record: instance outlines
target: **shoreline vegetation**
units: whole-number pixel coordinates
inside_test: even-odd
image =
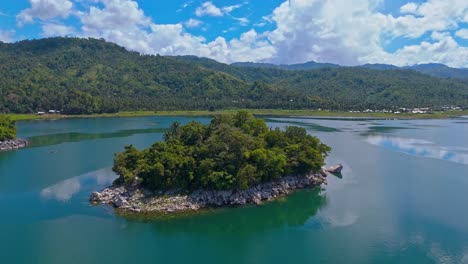
[[[244,110],[260,116],[297,116],[323,118],[352,118],[375,119],[438,119],[453,118],[468,115],[468,110],[458,111],[449,111],[429,113],[420,114],[412,113],[402,113],[398,114],[390,113],[361,113],[341,111],[309,110],[296,110],[274,109],[224,109],[226,110],[210,111],[201,110],[187,111],[132,111],[112,113],[95,114],[85,115],[74,115],[52,114],[39,115],[35,114],[5,114],[15,121],[53,120],[59,119],[82,118],[95,118],[118,117],[134,117],[157,116],[214,116],[222,114],[230,114]]]
[[[26,147],[29,143],[28,140],[16,138],[16,123],[13,119],[8,116],[0,115],[0,152],[14,150]]]
[[[174,122],[164,134],[164,141],[155,142],[149,149],[139,150],[131,145],[125,147],[124,151],[116,154],[114,160],[113,171],[119,176],[112,185],[101,192],[94,192],[89,199],[93,204],[109,204],[119,209],[134,212],[162,212],[166,213],[198,210],[202,208],[221,206],[233,206],[251,203],[256,204],[288,194],[291,190],[319,186],[324,182],[328,171],[324,168],[325,158],[332,149],[317,138],[308,134],[304,128],[289,126],[283,129],[277,128],[268,128],[264,120],[246,111],[239,111],[233,114],[216,115],[207,126],[194,121],[184,125]],[[343,165],[338,165],[327,170],[339,174]]]

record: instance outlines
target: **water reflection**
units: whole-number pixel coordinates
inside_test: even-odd
[[[74,132],[70,133],[55,134],[36,136],[29,138],[32,147],[40,147],[54,145],[71,142],[77,142],[85,140],[104,139],[108,138],[127,137],[138,134],[163,133],[165,130],[165,128],[149,128],[145,129],[134,129],[122,130],[114,132],[108,133],[78,133]]]
[[[390,133],[398,130],[407,129],[413,129],[409,127],[393,126],[389,126],[379,125],[377,126],[369,126],[368,129],[368,133]]]
[[[68,179],[57,184],[46,188],[41,191],[41,197],[52,198],[61,201],[68,201],[75,193],[79,192],[80,188],[81,188],[81,184],[79,179],[75,177],[75,178]]]
[[[339,132],[340,130],[334,127],[325,126],[314,123],[310,123],[304,122],[299,119],[292,119],[272,118],[266,118],[265,121],[267,121],[269,126],[270,125],[283,124],[291,126],[300,126],[305,128],[308,129],[320,132]]]
[[[53,199],[64,202],[69,200],[76,194],[81,191],[91,189],[96,187],[96,185],[103,186],[110,185],[116,176],[111,169],[104,169],[88,173],[68,179],[62,181],[58,183],[51,186],[45,188],[41,190],[40,195],[42,198]]]
[[[456,147],[447,147],[439,146],[431,142],[423,140],[410,138],[405,138],[385,136],[377,136],[368,136],[366,140],[368,143],[385,148],[391,150],[422,157],[438,159],[457,163],[466,164],[468,165],[468,150],[464,148]]]
[[[328,223],[333,227],[343,227],[350,226],[356,223],[359,217],[358,216],[355,212],[347,212],[342,216],[329,216],[324,220]]]
[[[302,190],[294,193],[288,196],[260,206],[248,206],[232,208],[215,209],[211,211],[203,212],[197,212],[188,216],[184,215],[166,216],[123,216],[124,218],[134,221],[152,222],[157,232],[178,233],[192,232],[205,234],[209,233],[234,233],[238,234],[243,233],[248,234],[254,232],[276,229],[287,227],[300,227],[310,220],[315,221],[320,221],[311,217],[316,215],[320,208],[326,206],[327,202],[327,198],[321,191],[319,187],[311,190]],[[314,226],[319,226],[322,224],[318,223]]]

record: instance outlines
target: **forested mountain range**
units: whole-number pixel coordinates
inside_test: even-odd
[[[468,79],[468,68],[452,68],[443,64],[431,63],[426,64],[421,64],[410,66],[399,67],[394,65],[384,64],[366,64],[354,67],[371,69],[380,70],[413,70],[422,73],[437,77],[446,78],[464,79]],[[327,68],[333,68],[344,67],[336,64],[324,63],[319,63],[312,61],[301,64],[283,65],[279,65],[263,63],[241,62],[231,64],[232,66],[243,67],[269,68],[273,68],[291,70],[305,70]]]
[[[468,106],[468,80],[439,78],[406,69],[381,70],[364,67],[342,67],[331,65],[323,67],[314,63],[289,69],[238,64],[228,65],[210,59],[187,56],[178,57],[145,55],[129,51],[117,45],[103,40],[72,38],[49,38],[37,40],[27,40],[14,43],[0,43],[0,112],[26,113],[52,109],[59,110],[69,114],[112,112],[126,110],[217,109],[229,107],[250,108],[315,108],[350,109],[453,105]]]
[[[307,70],[325,68],[335,68],[340,67],[340,65],[328,63],[320,63],[312,61],[300,64],[292,64],[288,65],[282,64],[278,65],[274,64],[264,63],[242,62],[238,62],[231,64],[232,66],[241,67],[246,67],[267,68],[274,68],[290,70]]]

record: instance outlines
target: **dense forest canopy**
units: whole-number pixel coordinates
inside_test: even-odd
[[[12,120],[12,119],[5,115],[0,115],[0,141],[4,141],[14,139],[16,136],[16,128],[15,121]]]
[[[382,70],[412,70],[437,77],[447,78],[464,79],[468,79],[468,68],[452,68],[447,66],[443,64],[431,63],[426,64],[419,64],[417,65],[400,67],[392,65],[386,64],[366,64],[354,67],[358,68],[362,68]],[[305,70],[326,68],[330,68],[347,67],[335,64],[325,63],[319,63],[311,61],[305,63],[299,64],[283,65],[279,65],[264,63],[241,62],[230,64],[238,67],[269,68],[273,68],[291,70]]]
[[[265,67],[241,67],[224,64],[209,59],[190,56],[177,57],[144,55],[129,51],[115,44],[95,39],[65,38],[48,38],[39,40],[27,40],[10,44],[0,42],[0,112],[28,113],[38,111],[59,110],[67,114],[84,114],[133,110],[203,110],[233,107],[244,108],[279,108],[283,109],[324,108],[339,110],[355,109],[453,105],[468,106],[468,81],[433,77],[410,70],[379,70],[360,67],[356,68],[329,67],[307,70],[289,70]]]
[[[258,183],[289,175],[305,175],[319,170],[324,164],[324,160],[331,148],[320,142],[317,138],[307,134],[305,129],[291,126],[284,130],[268,128],[263,119],[258,119],[248,112],[241,111],[235,114],[215,116],[209,125],[203,125],[197,122],[191,122],[185,125],[174,122],[164,135],[164,142],[157,142],[149,148],[141,151],[132,146],[126,146],[124,151],[115,155],[113,170],[120,176],[115,182],[122,184],[130,184],[137,180],[150,189],[162,190],[175,189],[193,190],[198,189],[220,190],[233,189],[245,189]]]

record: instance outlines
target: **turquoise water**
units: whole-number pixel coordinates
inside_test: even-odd
[[[0,263],[133,263],[141,261],[148,263],[468,263],[468,130],[468,119],[396,121],[368,120],[321,120],[302,118],[267,118],[269,127],[293,125],[303,126],[334,149],[328,160],[329,164],[341,163],[345,165],[342,178],[329,177],[329,184],[324,188],[297,192],[287,198],[260,206],[214,210],[191,216],[158,219],[126,218],[115,215],[112,209],[104,206],[93,207],[88,202],[89,194],[111,183],[115,176],[111,171],[113,154],[129,143],[143,149],[162,137],[162,132],[173,121],[184,123],[194,119],[205,123],[209,122],[208,118],[160,117],[112,118],[22,122],[18,124],[19,136],[32,139],[31,147],[14,152],[0,153]]]

